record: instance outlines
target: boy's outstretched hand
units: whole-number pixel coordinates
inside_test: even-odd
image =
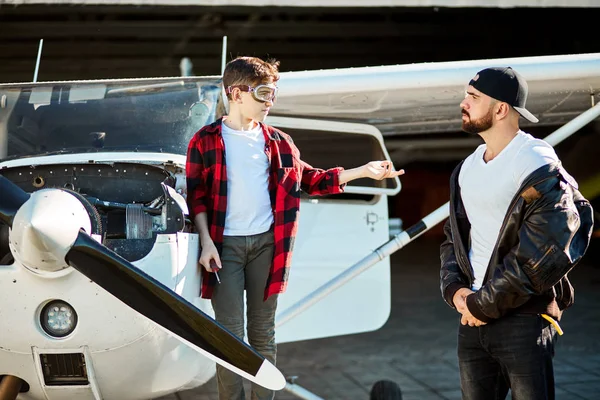
[[[404,168],[398,171],[394,171],[392,163],[389,161],[372,161],[362,166],[365,170],[365,176],[377,180],[382,180],[388,178],[392,178],[405,174]]]
[[[372,161],[359,167],[354,168],[341,171],[339,178],[339,183],[343,184],[356,179],[363,178],[370,178],[376,180],[380,180],[397,177],[405,173],[404,168],[398,171],[394,171],[392,162],[388,161]]]

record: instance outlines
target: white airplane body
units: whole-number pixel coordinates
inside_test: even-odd
[[[214,121],[224,110],[220,77],[182,77],[174,78],[72,82],[47,82],[0,85],[0,175],[21,189],[3,185],[0,213],[5,227],[0,232],[0,376],[16,377],[24,381],[17,399],[149,399],[202,385],[214,376],[217,361],[246,377],[282,387],[281,377],[256,355],[251,368],[227,351],[235,340],[218,343],[223,333],[212,325],[213,311],[209,300],[200,299],[199,240],[186,218],[185,191],[185,152],[189,139],[202,125]],[[561,124],[591,107],[600,90],[600,54],[545,57],[282,73],[279,100],[266,122],[291,134],[306,161],[317,167],[357,166],[372,159],[391,159],[383,140],[384,135],[451,131],[460,125],[459,103],[468,80],[484,66],[512,64],[530,83],[529,109],[543,120]],[[287,292],[280,296],[278,316],[389,240],[387,197],[401,191],[399,179],[384,182],[351,182],[343,195],[302,198],[298,232]],[[385,258],[276,330],[278,343],[372,331],[385,324],[390,312],[390,258]],[[180,309],[180,303],[206,314],[203,325],[194,326],[194,314],[188,314],[189,332],[169,318]],[[91,257],[107,264],[107,278],[81,260]],[[195,341],[189,331],[208,332],[208,338]],[[131,286],[120,287],[121,277],[133,276]],[[136,290],[149,279],[150,292]],[[101,244],[123,258],[102,252]],[[70,309],[59,304],[47,307],[53,301],[66,302]],[[172,308],[153,302],[157,296]],[[59,313],[62,319],[47,323]],[[168,292],[178,295],[167,299]]]

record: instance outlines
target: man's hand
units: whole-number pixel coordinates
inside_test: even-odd
[[[466,297],[469,295],[474,293],[475,292],[470,289],[466,288],[462,288],[455,292],[455,293],[453,297],[453,301],[454,305],[459,313],[463,314],[466,309],[468,311],[466,304]]]
[[[467,324],[472,327],[477,327],[487,324],[484,322],[479,320],[471,314],[469,310],[467,308],[466,310],[463,314],[462,312],[461,323],[463,325],[467,325]]]
[[[453,298],[453,302],[458,312],[462,314],[461,321],[461,325],[467,325],[476,327],[481,326],[487,324],[484,322],[479,320],[472,315],[468,309],[466,302],[466,298],[475,292],[467,288],[461,288],[455,293]]]
[[[222,269],[220,258],[217,249],[212,240],[205,240],[202,244],[202,250],[201,255],[199,260],[199,264],[203,266],[208,272],[212,272],[216,271],[211,267],[211,259],[215,263],[218,269]]]
[[[388,178],[393,178],[404,174],[404,169],[397,171],[393,171],[393,164],[389,161],[373,161],[363,166],[364,170],[364,176],[373,179],[378,180],[382,180]]]

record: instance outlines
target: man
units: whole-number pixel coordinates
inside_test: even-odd
[[[534,123],[539,121],[525,108],[528,89],[526,81],[512,67],[483,69],[469,83],[465,98],[461,103],[463,131],[480,135],[485,142],[455,168],[450,181],[450,216],[444,227],[446,239],[441,246],[441,292],[446,302],[462,315],[458,331],[458,355],[463,399],[504,399],[510,389],[514,399],[554,399],[553,354],[558,324],[564,310],[573,304],[574,291],[566,275],[582,257],[588,246],[593,222],[591,205],[578,191],[576,181],[564,170],[552,146],[518,129],[520,116]]]
[[[300,159],[300,153],[289,136],[281,131],[262,123],[276,100],[279,62],[268,62],[252,57],[238,57],[227,64],[223,76],[223,83],[230,105],[229,114],[197,132],[189,143],[186,168],[187,180],[187,201],[199,235],[202,249],[199,261],[203,268],[202,297],[211,299],[217,321],[239,337],[244,337],[244,290],[246,290],[248,339],[251,345],[275,365],[276,353],[274,326],[278,295],[286,289],[297,226],[301,190],[313,195],[342,193],[347,182],[366,177],[379,180],[403,175],[404,170],[393,171],[390,162],[374,161],[357,168],[346,170],[340,167],[325,170],[312,167]],[[244,400],[244,390],[241,377],[217,365],[219,399]],[[252,399],[272,399],[275,393],[257,385],[252,385]]]

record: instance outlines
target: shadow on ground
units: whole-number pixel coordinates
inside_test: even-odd
[[[278,366],[286,376],[298,376],[296,383],[327,400],[368,400],[371,387],[378,380],[387,379],[397,382],[402,388],[404,400],[461,399],[456,354],[456,332],[459,322],[458,314],[443,302],[439,289],[439,241],[420,239],[408,245],[401,251],[392,256],[392,305],[390,317],[384,326],[377,331],[347,336],[281,344],[278,351]],[[593,266],[590,260],[585,260],[570,273],[575,289],[575,305],[564,314],[561,325],[565,333],[558,340],[555,359],[557,400],[600,399],[600,266]],[[203,387],[164,397],[159,400],[217,400],[216,384],[213,378]],[[293,400],[298,398],[283,391],[276,394],[277,400]]]

